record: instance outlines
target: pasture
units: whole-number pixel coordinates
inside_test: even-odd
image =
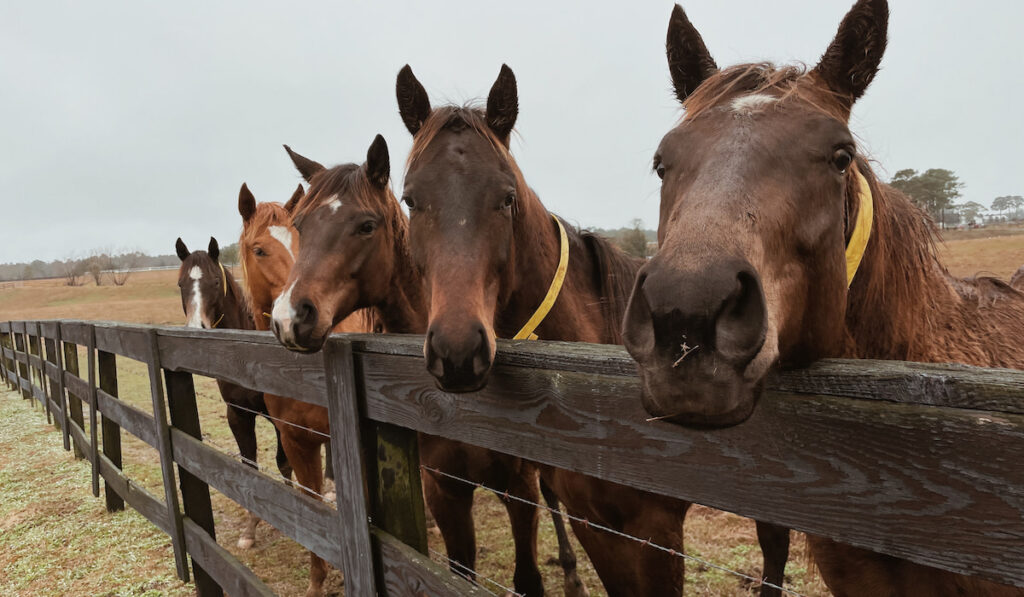
[[[101,501],[88,496],[88,466],[60,449],[59,433],[47,425],[41,413],[12,393],[5,393],[0,403],[0,530],[0,561],[8,572],[0,582],[4,594],[63,594],[72,582],[92,593],[136,595],[188,594],[191,589],[175,580],[169,539],[130,510],[114,515],[105,514]],[[65,287],[60,279],[28,283],[21,288],[0,291],[0,319],[81,318],[146,323],[178,323],[182,318],[175,271],[137,273],[124,287]],[[255,548],[241,553],[234,549],[243,517],[241,508],[215,492],[214,504],[219,540],[281,594],[299,594],[307,583],[307,553],[263,523],[258,529]],[[756,577],[761,564],[752,522],[731,515],[697,507],[689,514],[686,530],[686,549],[694,555]],[[939,248],[954,275],[991,272],[1005,279],[1024,261],[1024,234],[1006,237],[951,239]],[[510,584],[512,551],[504,509],[495,497],[478,491],[475,514],[480,548],[478,567],[481,575]],[[208,441],[230,453],[235,451],[220,398],[212,380],[196,379],[199,404]],[[123,448],[126,473],[152,492],[160,493],[160,465],[154,449],[126,435]],[[724,572],[687,566],[687,595],[742,595],[756,592]],[[150,413],[147,373],[142,365],[122,358],[117,364],[121,398]],[[805,595],[825,594],[821,581],[807,567],[803,541],[795,540],[787,571],[787,586]],[[560,593],[561,573],[556,562],[556,547],[549,517],[541,517],[540,560],[550,594]],[[261,463],[272,463],[272,429],[266,421],[258,424]],[[594,595],[601,595],[600,585],[577,544],[583,579]],[[334,595],[344,590],[340,573],[332,571],[326,588]],[[444,551],[438,533],[430,533],[431,548]],[[121,538],[134,537],[130,544]]]

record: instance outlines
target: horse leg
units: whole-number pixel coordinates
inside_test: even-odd
[[[763,557],[762,579],[766,582],[781,588],[784,581],[784,572],[788,556],[790,540],[789,529],[765,522],[756,521],[757,534]],[[781,597],[781,590],[762,583],[760,591],[760,597]]]
[[[276,464],[281,475],[285,479],[285,483],[290,486],[293,470],[283,446],[281,433],[276,424],[274,426],[277,443]]]
[[[564,596],[569,597],[589,597],[589,592],[578,576],[577,567],[577,558],[570,542],[561,511],[559,502],[557,497],[547,484],[541,478],[540,483],[540,490],[548,507],[552,510],[552,521],[556,534],[559,551],[559,560],[564,576]]]
[[[324,499],[328,501],[336,501],[335,477],[334,474],[333,460],[330,440],[324,443],[326,458],[324,492]]]
[[[255,415],[235,408],[229,403],[227,407],[227,417],[229,425],[243,459],[243,463],[256,469],[257,445],[255,431]],[[247,512],[247,520],[237,543],[239,549],[248,549],[252,547],[255,541],[255,529],[260,520],[253,512]]]
[[[320,499],[323,482],[323,471],[320,453],[320,443],[308,437],[309,433],[282,423],[282,438],[284,447],[294,471],[296,481],[301,486],[300,490],[308,492],[314,499]],[[310,551],[310,580],[305,597],[323,597],[323,584],[326,578],[327,570],[326,562]]]
[[[539,498],[536,483],[536,469],[530,467],[527,471],[519,471],[511,475],[507,488],[509,494],[529,501],[529,503],[509,498],[503,500],[510,520],[515,550],[515,562],[513,585],[517,592],[528,597],[538,597],[544,594],[543,581],[537,563],[537,533],[539,517],[539,511],[536,505]]]
[[[452,572],[475,581],[475,562],[476,554],[475,533],[472,512],[474,487],[446,478],[435,478],[431,473],[424,473],[422,477],[425,497],[429,508],[442,535],[450,562],[449,566]]]

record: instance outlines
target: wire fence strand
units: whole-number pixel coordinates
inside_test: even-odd
[[[807,597],[800,593],[786,588],[712,562],[676,549],[667,547],[651,542],[650,538],[644,539],[566,512],[510,494],[506,491],[500,491],[477,482],[466,479],[426,465],[420,465],[420,469],[491,492],[500,498],[513,500],[540,508],[564,518],[613,535],[625,539],[659,550],[663,552],[737,577],[753,583],[777,589],[784,593],[798,597]]]
[[[497,596],[497,593],[489,589],[478,581],[470,578],[467,575],[471,574],[477,578],[481,579],[505,592],[504,595],[512,595],[518,597],[523,597],[524,594],[516,592],[515,590],[500,583],[448,557],[447,555],[432,548],[428,548],[431,553],[436,556],[445,561],[450,565],[464,572],[462,575],[468,581],[490,594]]]
[[[236,409],[267,418],[267,419],[294,427],[314,434],[327,440],[331,439],[329,434],[286,420],[274,417],[267,413],[261,412],[229,402],[222,400],[220,402]],[[215,398],[210,397],[209,400],[216,401]]]

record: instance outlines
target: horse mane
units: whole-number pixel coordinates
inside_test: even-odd
[[[254,325],[254,319],[253,312],[248,293],[243,290],[241,286],[235,279],[231,271],[230,267],[224,267],[224,277],[229,289],[229,293],[233,294],[239,307],[243,321],[248,321],[250,325]]]
[[[644,260],[628,255],[608,239],[589,230],[567,227],[567,233],[571,239],[580,242],[591,261],[590,276],[590,284],[599,300],[605,324],[604,336],[609,343],[622,344],[621,329],[627,303],[633,288],[636,275]]]
[[[818,77],[813,70],[809,72],[805,65],[790,65],[778,66],[768,62],[735,65],[721,70],[706,79],[684,102],[685,118],[692,119],[717,106],[727,99],[738,95],[763,93],[777,96],[782,100],[794,95],[822,113],[844,120],[848,117],[839,100],[841,96],[823,85],[805,84],[808,76]]]

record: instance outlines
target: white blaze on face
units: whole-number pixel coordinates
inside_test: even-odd
[[[735,112],[748,115],[762,110],[768,106],[776,103],[778,98],[765,94],[751,94],[733,99],[731,103],[731,109]]]
[[[268,231],[273,238],[282,244],[294,263],[295,257],[292,248],[292,233],[286,226],[269,226]]]
[[[329,199],[324,202],[330,209],[332,214],[336,212],[343,204],[337,196],[338,195],[334,195]]]
[[[272,313],[272,318],[277,327],[280,331],[280,340],[287,342],[294,342],[293,331],[293,324],[296,314],[296,312],[291,303],[291,298],[295,283],[293,282],[274,302]]]
[[[190,308],[187,314],[187,318],[186,327],[193,328],[202,328],[203,304],[200,282],[202,278],[202,269],[198,266],[193,266],[189,272],[189,276],[193,284]]]

